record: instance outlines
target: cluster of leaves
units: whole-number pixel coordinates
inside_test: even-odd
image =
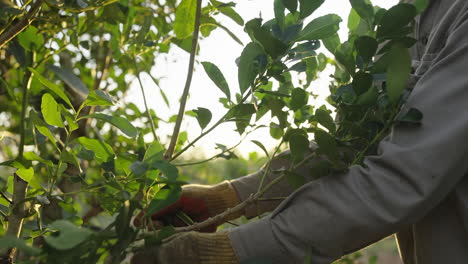
[[[0,49],[0,59],[5,62],[0,65],[0,111],[9,121],[4,127],[20,143],[4,146],[3,154],[11,159],[0,164],[14,168],[18,176],[30,184],[25,199],[13,207],[7,202],[14,186],[12,174],[0,189],[4,197],[0,201],[0,209],[4,215],[15,214],[18,206],[27,208],[21,239],[8,237],[0,239],[0,248],[17,247],[33,261],[42,260],[48,263],[97,263],[106,260],[116,263],[124,259],[132,244],[141,237],[129,222],[138,208],[150,215],[180,198],[182,179],[176,166],[164,158],[164,142],[145,143],[144,138],[151,135],[160,122],[172,122],[159,119],[154,110],[143,112],[134,104],[118,105],[124,100],[129,84],[141,75],[137,65],[149,72],[157,55],[167,53],[174,44],[191,53],[192,33],[195,23],[197,0],[165,1],[122,0],[118,1],[37,1],[43,6],[31,25]],[[175,157],[179,156],[199,139],[224,122],[234,122],[240,135],[259,127],[256,122],[270,114],[269,131],[273,138],[289,143],[293,164],[303,161],[312,134],[319,147],[318,152],[327,157],[320,168],[313,168],[323,176],[334,170],[344,170],[350,165],[360,163],[363,156],[370,153],[394,122],[405,95],[405,89],[411,66],[408,48],[416,41],[407,35],[411,33],[410,23],[421,9],[421,5],[400,4],[388,10],[373,6],[365,0],[353,0],[348,25],[350,32],[348,40],[342,43],[337,34],[341,18],[333,14],[310,19],[325,0],[274,0],[275,18],[266,22],[259,18],[245,22],[245,31],[251,39],[237,61],[239,87],[238,92],[233,92],[218,67],[209,61],[201,63],[207,74],[225,96],[219,100],[226,108],[226,115],[212,124],[212,113],[204,107],[186,113],[195,117],[204,131],[194,142],[186,143],[187,134],[180,135]],[[234,4],[211,0],[201,10],[201,35],[207,38],[216,27],[224,30],[236,41],[241,41],[214,18],[219,14],[225,15],[241,26],[245,21],[233,10]],[[336,121],[326,106],[316,107],[308,103],[311,96],[310,83],[330,64],[335,66],[329,101],[336,109]],[[9,32],[13,25],[27,15],[26,6],[11,5],[0,21],[0,34]],[[421,114],[415,109],[399,118],[399,122],[417,122]],[[333,61],[318,50],[322,45],[335,56]],[[290,181],[298,186],[305,181],[291,173]],[[146,244],[158,243],[162,237],[147,238]],[[22,150],[25,146],[33,146],[29,149],[15,157],[15,148]],[[1,221],[0,234],[6,233],[6,222]],[[293,79],[298,73],[303,77],[298,84]],[[224,146],[218,145],[224,154],[230,151]],[[267,152],[261,142],[255,141],[257,145]],[[169,229],[162,232],[163,236],[172,233]]]
[[[124,258],[130,244],[137,239],[138,231],[131,228],[130,220],[137,209],[144,209],[149,213],[156,211],[178,199],[182,182],[177,168],[163,159],[164,147],[156,141],[149,145],[144,139],[155,135],[153,127],[158,127],[159,122],[173,122],[173,120],[161,120],[153,110],[142,111],[133,103],[123,104],[130,86],[140,75],[140,68],[149,74],[157,56],[168,53],[174,46],[190,51],[196,0],[147,1],[139,0],[105,1],[40,1],[13,3],[6,1],[9,7],[1,10],[3,15],[0,21],[0,39],[16,29],[21,30],[16,37],[0,45],[0,96],[2,119],[0,126],[2,133],[9,133],[2,140],[1,156],[5,159],[0,166],[12,168],[17,176],[29,184],[25,199],[11,204],[15,184],[13,175],[1,175],[0,198],[1,221],[0,233],[3,237],[8,232],[8,215],[19,214],[18,207],[25,207],[21,238],[4,237],[0,241],[0,249],[15,247],[21,250],[20,259],[25,260],[27,255],[35,256],[30,260],[52,263],[96,263],[108,258],[114,264]],[[216,20],[216,15],[224,15],[243,26],[244,20],[233,10],[234,4],[212,0],[203,7],[201,17],[201,36],[208,37],[213,30],[220,28],[240,42],[234,34]],[[23,30],[16,26],[30,15],[31,5],[40,5],[40,10],[31,18],[32,24]],[[186,142],[187,136],[181,134],[176,151]],[[161,96],[168,102],[162,89]],[[26,244],[34,243],[34,248]],[[158,79],[151,77],[157,83]]]

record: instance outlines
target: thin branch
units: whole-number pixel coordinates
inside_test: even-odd
[[[191,50],[187,76],[185,85],[183,93],[181,99],[179,110],[169,146],[164,156],[166,159],[171,160],[173,154],[176,146],[182,122],[188,97],[192,79],[194,67],[195,59],[198,47],[198,42],[201,19],[201,12],[202,0],[197,0],[197,4],[195,22]]]
[[[134,57],[134,65],[141,90],[143,97],[144,104],[150,124],[151,129],[154,139],[159,141],[157,136],[153,118],[151,114],[148,106],[143,84],[141,79],[140,72],[138,68],[136,57]]]
[[[35,16],[40,9],[41,5],[42,7],[43,0],[39,0],[35,3],[34,3],[30,10],[18,23],[13,26],[7,31],[1,35],[0,36],[0,48],[1,48],[10,41],[16,36],[24,30],[32,23],[35,18]]]
[[[12,200],[7,197],[6,194],[1,191],[0,190],[0,195],[9,203],[11,204],[12,202]]]
[[[247,132],[239,142],[235,145],[222,151],[222,152],[215,155],[207,159],[199,161],[185,163],[179,164],[172,164],[175,166],[181,167],[185,166],[189,166],[202,164],[213,160],[218,158],[225,153],[230,152],[231,152],[238,147],[253,130],[248,132]]]
[[[286,173],[282,173],[282,174],[273,180],[262,190],[252,195],[248,198],[234,207],[228,209],[222,213],[206,220],[202,222],[189,226],[185,227],[175,228],[175,232],[177,233],[193,231],[197,231],[212,225],[215,224],[223,223],[230,219],[230,216],[238,213],[242,211],[251,204],[256,202],[260,199],[262,199],[263,195],[271,189],[275,185],[281,181],[286,177]],[[315,152],[307,156],[300,162],[291,169],[296,169],[304,164],[312,158],[316,156]]]
[[[109,73],[109,69],[111,62],[111,50],[109,47],[109,43],[105,48],[105,55],[103,61],[103,63],[100,76],[96,80],[94,84],[93,90],[95,90],[99,89],[100,85],[107,75],[108,71]]]

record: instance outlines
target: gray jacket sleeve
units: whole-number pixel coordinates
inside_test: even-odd
[[[330,263],[345,254],[357,250],[418,221],[447,196],[463,178],[468,169],[468,112],[468,19],[462,19],[447,32],[446,44],[440,51],[417,83],[402,112],[414,107],[425,114],[421,126],[396,125],[389,136],[379,144],[378,154],[365,158],[366,167],[354,166],[346,173],[339,175],[331,175],[306,184],[283,201],[270,216],[234,229],[229,235],[240,261],[256,256],[266,256],[272,259],[274,264],[300,263],[307,254],[311,254],[313,263],[318,264]],[[467,18],[466,9],[461,17]]]

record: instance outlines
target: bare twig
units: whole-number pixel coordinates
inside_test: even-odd
[[[143,98],[144,104],[147,114],[150,124],[151,129],[154,139],[159,141],[156,133],[156,129],[154,123],[154,121],[151,114],[148,106],[146,97],[143,84],[141,78],[137,63],[136,58],[135,56],[134,61],[134,65],[137,76],[141,90]]]
[[[169,146],[164,156],[166,159],[171,160],[173,154],[176,146],[183,118],[188,97],[192,79],[194,67],[196,52],[197,54],[198,45],[199,31],[200,27],[201,13],[202,0],[197,0],[197,4],[195,22],[189,63],[187,76],[185,85],[183,93],[181,99],[179,110]]]
[[[1,48],[7,43],[24,30],[32,23],[35,18],[35,16],[40,9],[41,5],[42,7],[43,0],[38,0],[37,2],[33,4],[29,12],[17,23],[13,26],[7,31],[0,35],[0,48]]]

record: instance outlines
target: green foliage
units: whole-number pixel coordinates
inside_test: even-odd
[[[217,144],[220,153],[213,158],[232,159],[225,172],[207,166],[200,172],[191,166],[179,171],[180,162],[165,158],[166,142],[153,134],[152,127],[157,128],[161,122],[173,122],[176,118],[161,120],[153,110],[143,110],[130,103],[124,103],[131,81],[140,74],[134,63],[145,72],[150,72],[157,58],[177,46],[190,52],[195,21],[197,0],[170,0],[148,4],[143,0],[113,1],[80,1],[50,2],[42,4],[42,10],[26,29],[0,49],[2,61],[0,76],[0,110],[8,119],[0,128],[20,139],[1,146],[0,155],[9,160],[1,163],[29,183],[26,196],[28,213],[20,239],[5,237],[0,238],[0,247],[15,247],[43,263],[120,263],[142,237],[129,223],[138,210],[144,211],[146,217],[180,199],[182,184],[195,174],[230,175],[234,177],[248,172],[244,161],[238,159],[233,149]],[[342,42],[337,34],[342,18],[332,13],[317,17],[314,13],[325,0],[274,0],[275,18],[267,21],[256,18],[245,23],[244,31],[251,37],[237,60],[239,91],[232,90],[219,68],[211,62],[201,62],[207,75],[223,94],[220,101],[226,108],[225,116],[214,122],[211,111],[201,107],[185,113],[196,118],[203,133],[193,141],[185,131],[180,134],[176,147],[177,157],[218,126],[227,122],[235,122],[238,133],[245,135],[268,124],[271,137],[289,144],[293,165],[302,162],[309,156],[309,139],[314,138],[318,146],[317,154],[325,158],[313,168],[314,177],[319,178],[361,163],[364,156],[375,153],[376,145],[396,122],[408,125],[420,124],[423,116],[416,108],[397,115],[407,93],[406,87],[411,65],[408,50],[414,43],[410,25],[416,15],[427,5],[427,1],[419,0],[414,5],[400,4],[388,10],[381,9],[364,0],[351,0],[348,40]],[[202,38],[209,37],[212,31],[219,28],[225,31],[237,42],[241,43],[238,37],[216,19],[220,14],[240,25],[244,25],[244,19],[236,12],[234,3],[212,0],[203,4],[200,16]],[[312,83],[327,66],[334,67],[328,100],[334,111],[309,104],[316,93]],[[24,18],[23,10],[29,10],[27,1],[24,7],[9,6],[0,10],[0,36],[19,18]],[[305,183],[305,178],[285,168],[283,174],[292,186],[299,187]],[[169,227],[156,237],[144,237],[146,246],[156,244],[175,231]],[[0,192],[12,193],[12,175],[0,182]],[[270,160],[274,155],[259,141],[253,141]],[[29,245],[31,238],[42,242],[41,249]],[[335,58],[328,58],[321,52],[323,45]],[[98,214],[87,217],[89,207],[99,210]],[[256,259],[251,263],[269,263],[263,259]],[[160,94],[168,104],[163,88]],[[1,224],[0,235],[6,232]]]

